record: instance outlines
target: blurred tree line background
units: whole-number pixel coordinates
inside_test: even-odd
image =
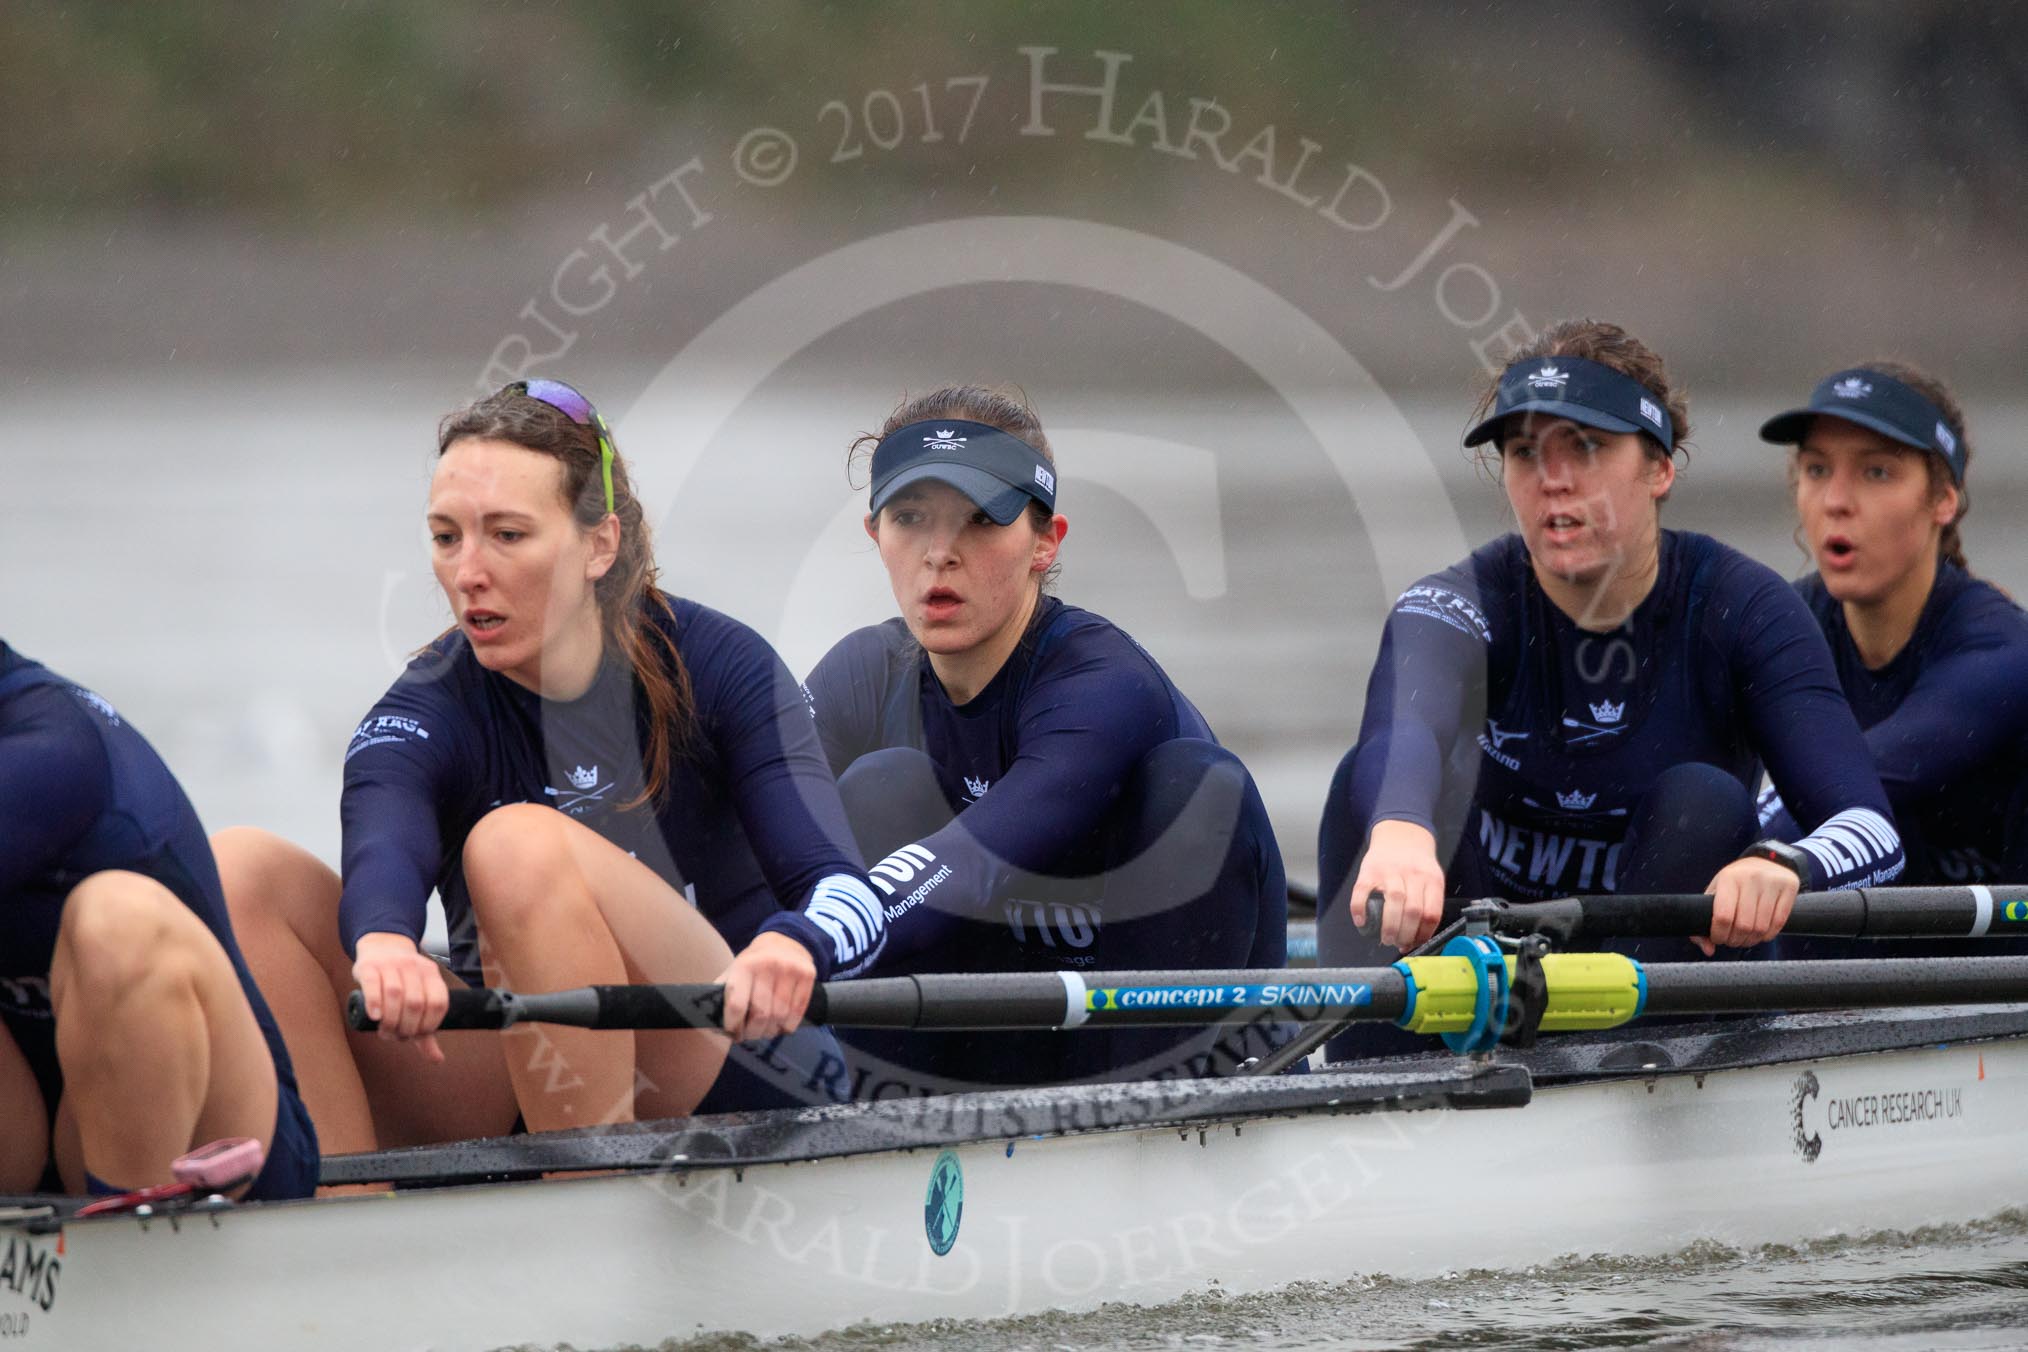
[[[299,334],[279,350],[307,357],[359,347],[374,315],[345,313],[349,294],[408,293],[454,276],[428,308],[390,300],[425,349],[469,341],[435,312],[495,280],[509,292],[671,163],[682,148],[839,97],[991,65],[1005,95],[978,136],[866,161],[848,178],[804,175],[793,198],[800,221],[850,211],[878,224],[880,195],[941,191],[951,211],[1014,203],[1102,215],[1128,201],[1250,225],[1258,195],[1175,184],[1174,162],[1066,143],[1046,155],[1012,153],[1022,45],[1044,41],[1089,68],[1098,49],[1134,53],[1133,78],[1172,94],[1216,97],[1249,127],[1274,121],[1383,176],[1398,198],[1464,199],[1498,239],[1506,271],[1543,278],[1532,309],[1554,311],[1600,261],[1642,252],[1638,274],[1654,302],[1709,306],[1744,289],[1759,294],[1745,317],[1716,314],[1697,331],[1711,342],[1791,317],[1826,339],[1900,315],[1917,346],[1956,341],[1944,364],[1973,374],[2011,371],[2028,327],[2000,298],[2028,288],[2028,5],[1937,0],[1709,0],[1260,6],[1228,3],[710,3],[411,3],[406,0],[302,0],[226,4],[13,0],[0,25],[0,301],[39,333],[0,342],[0,358],[28,363],[157,354],[163,322],[107,334],[88,317],[109,307],[102,270],[110,249],[129,284],[164,296],[205,291],[204,268],[294,288],[331,319],[329,347]],[[1864,285],[1879,299],[1861,310],[1825,293]],[[347,261],[319,282],[315,257],[341,245]],[[252,354],[197,334],[192,341],[225,359]]]

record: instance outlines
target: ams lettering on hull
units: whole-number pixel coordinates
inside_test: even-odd
[[[4,1257],[0,1257],[0,1289],[6,1289],[43,1312],[51,1311],[56,1298],[62,1261],[36,1240],[19,1234],[8,1236]],[[25,1322],[26,1315],[18,1317]]]

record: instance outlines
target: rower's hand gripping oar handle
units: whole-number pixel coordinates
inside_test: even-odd
[[[721,1029],[723,1021],[723,988],[715,983],[652,986],[600,986],[531,994],[492,989],[451,989],[447,1010],[438,1030],[502,1030],[527,1021],[597,1029]],[[363,993],[355,990],[347,997],[346,1014],[348,1025],[358,1032],[376,1031],[379,1023],[367,1015]],[[815,986],[803,1021],[822,1024],[827,1005],[825,988]]]

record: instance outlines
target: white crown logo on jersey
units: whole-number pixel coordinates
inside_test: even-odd
[[[1596,793],[1586,794],[1580,791],[1575,790],[1567,792],[1559,792],[1556,797],[1560,808],[1575,810],[1589,809],[1596,800]]]
[[[589,791],[595,788],[598,782],[598,767],[595,765],[589,768],[581,766],[574,767],[569,776],[572,786],[581,791]]]
[[[1559,370],[1552,361],[1546,361],[1541,368],[1527,377],[1527,383],[1531,388],[1538,389],[1561,390],[1567,383],[1568,373]]]
[[[965,783],[967,791],[975,800],[985,795],[990,787],[990,780],[965,776]]]
[[[1870,383],[1857,376],[1849,376],[1836,383],[1833,387],[1833,393],[1842,398],[1849,399],[1860,399],[1870,394],[1873,388]]]
[[[932,435],[922,438],[927,449],[940,451],[953,452],[962,450],[968,438],[955,435],[955,429],[939,429]]]
[[[1619,722],[1623,715],[1625,707],[1624,701],[1616,704],[1608,700],[1589,705],[1590,712],[1600,724],[1614,724]]]

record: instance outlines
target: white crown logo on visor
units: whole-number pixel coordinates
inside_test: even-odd
[[[1545,361],[1541,369],[1531,374],[1527,379],[1527,384],[1532,388],[1561,390],[1567,383],[1568,373],[1559,370],[1552,361]]]
[[[1833,393],[1842,398],[1851,399],[1864,398],[1872,392],[1871,384],[1857,376],[1849,376],[1836,383],[1833,387]]]
[[[968,438],[961,436],[957,436],[954,429],[939,429],[932,435],[923,437],[924,445],[929,449],[940,451],[961,451]]]

